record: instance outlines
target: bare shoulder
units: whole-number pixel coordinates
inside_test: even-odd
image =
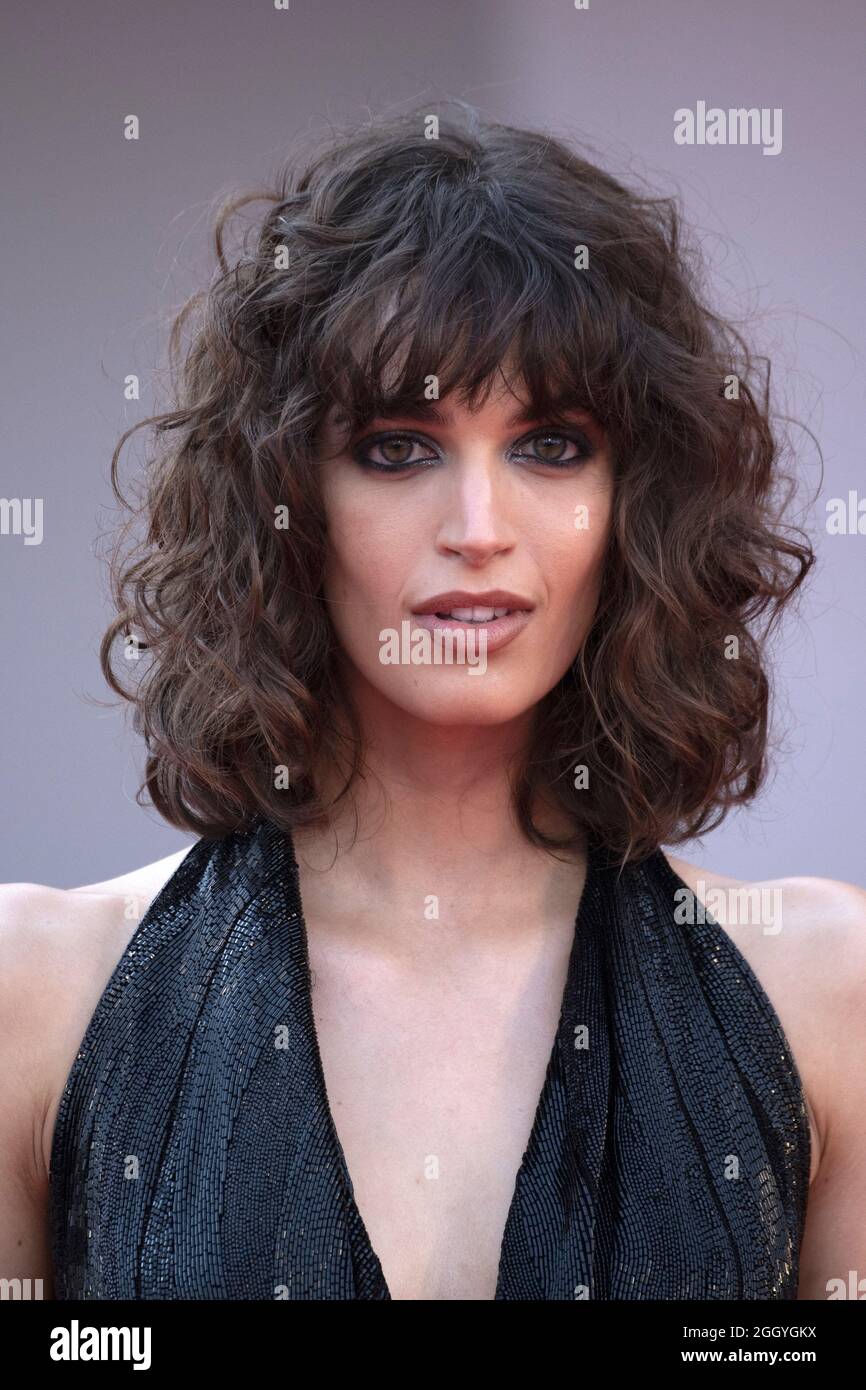
[[[850,1121],[839,1057],[858,1033],[866,1044],[866,890],[852,883],[811,876],[794,876],[770,880],[742,881],[666,854],[670,866],[725,930],[753,971],[775,1009],[792,1050],[803,1083],[812,1131],[812,1185],[816,1180],[831,1133]]]
[[[0,1031],[10,1058],[14,1056],[14,1084],[6,1089],[6,1102],[13,1113],[6,1117],[5,1134],[17,1143],[29,1167],[24,1179],[37,1186],[47,1181],[53,1125],[62,1088],[98,1000],[148,906],[192,848],[191,844],[179,851],[106,881],[65,889],[27,882],[0,884]]]
[[[116,898],[139,895],[151,900],[177,869],[192,847],[192,842],[178,851],[129,872],[104,881],[63,891],[77,895],[107,896]]]

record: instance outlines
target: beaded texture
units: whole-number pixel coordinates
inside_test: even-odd
[[[292,838],[262,817],[245,830],[195,844],[146,911],[99,1001],[66,1081],[53,1136],[50,1175],[51,1246],[57,1299],[390,1300],[389,1289],[354,1198],[352,1184],[330,1111],[313,1017],[308,947]],[[660,850],[620,872],[591,841],[557,1033],[503,1233],[495,1296],[497,1300],[795,1299],[810,1168],[810,1131],[802,1084],[778,1016],[751,967],[716,920],[677,926],[674,893],[687,887]]]

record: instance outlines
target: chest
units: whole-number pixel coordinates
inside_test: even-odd
[[[432,967],[423,974],[368,964],[314,945],[310,949],[313,1015],[329,1108],[352,1182],[355,1200],[393,1299],[492,1300],[495,1296],[503,1237],[522,1160],[535,1119],[556,1034],[566,967],[564,953],[554,948],[534,972],[517,966],[498,973],[480,964],[454,974]]]
[[[798,1097],[767,1021],[720,937],[707,940],[713,966],[702,983],[686,970],[680,942],[655,936],[652,951],[630,950],[634,920],[620,924],[610,908],[603,933],[586,917],[567,995],[562,999],[571,922],[512,950],[502,930],[477,933],[459,956],[428,934],[430,949],[410,967],[384,963],[387,951],[362,952],[357,931],[311,932],[311,981],[303,968],[306,942],[289,875],[271,876],[269,894],[244,912],[227,895],[154,916],[93,1015],[61,1113],[50,1221],[61,1297],[202,1299],[493,1299],[517,1300],[790,1297],[796,1285],[801,1138],[793,1108]],[[731,1154],[738,1156],[739,1181],[727,1180]],[[563,1003],[563,1026],[555,1053],[552,1042]],[[577,1049],[578,1023],[592,1042]]]

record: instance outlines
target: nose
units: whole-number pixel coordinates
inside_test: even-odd
[[[441,517],[437,535],[437,550],[442,554],[458,554],[471,565],[480,566],[495,555],[507,552],[515,546],[517,536],[512,516],[507,480],[501,460],[474,452],[458,460],[453,469],[442,469],[443,489]]]

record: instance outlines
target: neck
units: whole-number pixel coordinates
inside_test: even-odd
[[[429,894],[441,895],[488,919],[510,902],[532,902],[540,913],[557,915],[575,899],[575,882],[580,883],[585,866],[585,850],[558,851],[556,858],[528,840],[515,815],[510,777],[531,733],[532,712],[506,724],[443,726],[420,720],[383,700],[379,692],[367,691],[354,698],[364,749],[363,771],[347,796],[332,810],[330,827],[300,829],[294,838],[308,866],[325,870],[336,894],[350,884],[352,903],[368,900],[372,908],[419,900]],[[563,815],[551,804],[540,802],[534,809],[534,821],[547,832],[561,835],[569,829]],[[324,792],[331,795],[342,783],[332,768],[319,777]]]

